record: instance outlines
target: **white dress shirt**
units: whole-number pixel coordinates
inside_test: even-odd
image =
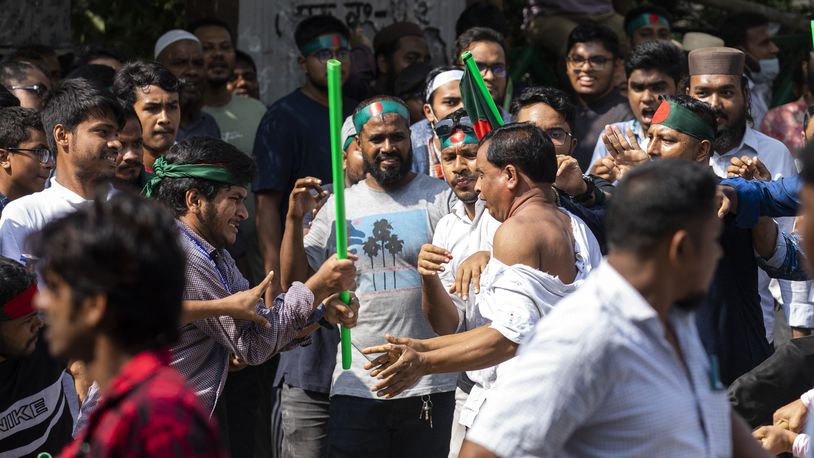
[[[686,369],[665,336],[665,329],[655,311],[623,277],[605,262],[572,294],[560,302],[536,327],[530,340],[521,345],[517,357],[505,363],[502,373],[466,438],[503,457],[728,457],[732,454],[730,411],[726,391],[712,374],[691,313],[673,309],[668,317],[686,363]]]
[[[475,219],[470,219],[466,212],[465,205],[462,201],[457,200],[450,213],[440,219],[433,236],[432,244],[447,250],[452,254],[452,260],[445,266],[445,270],[438,273],[439,280],[447,290],[453,285],[456,271],[461,263],[474,253],[480,251],[491,251],[494,234],[501,223],[490,215],[482,200],[478,199],[475,205]],[[475,328],[481,320],[475,309],[476,294],[470,294],[467,301],[463,301],[457,294],[452,294],[452,299],[458,309],[459,319],[459,332]]]

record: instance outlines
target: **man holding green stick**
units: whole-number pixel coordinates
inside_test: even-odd
[[[445,182],[411,172],[411,151],[408,110],[402,101],[394,97],[381,96],[369,99],[358,106],[353,117],[367,172],[366,178],[345,191],[349,253],[358,256],[356,294],[360,302],[360,319],[353,331],[353,355],[350,370],[343,370],[338,363],[334,371],[330,408],[329,455],[334,457],[391,456],[447,457],[454,402],[455,374],[436,374],[424,378],[398,396],[385,400],[377,397],[370,389],[374,383],[363,368],[368,359],[357,350],[378,343],[383,334],[405,335],[419,339],[436,337],[422,312],[420,277],[415,267],[422,244],[431,242],[436,223],[449,212]],[[282,249],[281,268],[284,278],[302,281],[336,250],[334,197],[330,197],[317,215],[306,238],[286,237]],[[307,256],[309,267],[300,261]]]

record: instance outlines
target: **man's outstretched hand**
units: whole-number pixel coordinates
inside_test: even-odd
[[[425,349],[421,340],[387,335],[385,337],[388,343],[363,349],[362,353],[366,355],[370,354],[385,353],[364,365],[364,369],[371,370],[370,376],[376,378],[380,381],[370,389],[376,392],[377,396],[389,399],[399,394],[414,384],[423,376],[427,374],[427,363],[422,353]]]

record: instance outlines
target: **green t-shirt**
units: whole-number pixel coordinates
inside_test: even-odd
[[[203,111],[213,116],[217,122],[221,132],[221,139],[233,145],[251,157],[254,144],[255,135],[260,122],[266,111],[266,107],[259,101],[252,98],[237,96],[232,96],[230,102],[221,107],[204,106]]]

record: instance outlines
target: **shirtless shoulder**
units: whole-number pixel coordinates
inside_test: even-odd
[[[569,216],[553,208],[551,209],[537,209],[513,216],[504,222],[497,230],[494,237],[494,257],[506,265],[523,264],[545,271],[550,271],[547,259],[558,258],[573,252],[573,237],[571,230]]]

